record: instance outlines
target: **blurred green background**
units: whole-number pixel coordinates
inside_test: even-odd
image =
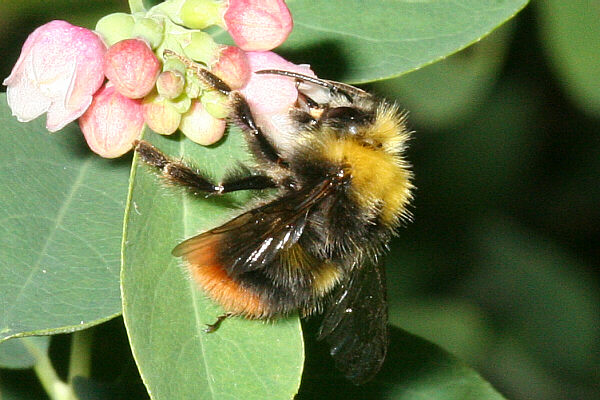
[[[370,84],[370,89],[396,101],[410,112],[410,125],[416,132],[408,155],[415,168],[417,190],[413,210],[416,220],[401,231],[388,258],[389,297],[392,323],[435,342],[472,365],[510,400],[600,399],[600,121],[600,1],[534,0],[519,16],[487,38],[448,59],[397,79]],[[126,1],[110,0],[5,1],[0,2],[0,51],[4,60],[0,65],[0,77],[7,77],[29,32],[52,18],[68,19],[73,24],[93,27],[97,19],[110,12],[127,11]],[[130,382],[143,394],[128,351],[120,318],[99,328],[117,352],[99,355],[94,367],[107,378]],[[50,350],[58,364],[69,342],[64,336],[56,336]],[[35,379],[31,371],[0,371],[1,381]],[[115,377],[109,371],[116,362],[129,366]]]

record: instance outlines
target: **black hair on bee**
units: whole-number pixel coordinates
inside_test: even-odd
[[[379,370],[385,358],[388,343],[385,276],[381,258],[389,241],[403,221],[411,218],[407,208],[412,198],[412,173],[403,155],[410,135],[405,124],[405,116],[396,106],[352,86],[281,70],[264,70],[256,73],[282,75],[298,81],[299,95],[297,103],[289,112],[288,140],[281,141],[263,131],[256,121],[244,97],[207,70],[197,68],[198,75],[208,86],[228,96],[232,109],[232,120],[241,126],[257,165],[230,175],[218,184],[181,162],[172,161],[149,143],[142,141],[136,142],[136,151],[144,162],[161,170],[167,180],[188,187],[193,193],[220,194],[242,190],[276,189],[276,198],[269,200],[259,199],[245,212],[226,223],[182,242],[173,251],[173,256],[182,257],[198,285],[230,314],[252,318],[272,318],[298,311],[304,316],[325,312],[318,339],[327,341],[337,366],[353,383],[360,384],[372,378]],[[324,101],[314,100],[307,92],[316,90],[326,95]]]

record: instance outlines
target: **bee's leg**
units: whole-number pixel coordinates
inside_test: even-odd
[[[227,96],[231,94],[232,90],[225,82],[215,75],[209,71],[203,68],[195,68],[194,71],[204,82],[213,89],[218,91],[223,94]]]
[[[296,103],[296,107],[290,111],[290,118],[295,121],[301,126],[305,126],[307,129],[317,125],[321,117],[327,108],[327,105],[320,104],[304,93],[300,91],[298,93],[298,99]]]
[[[244,129],[248,143],[254,155],[266,162],[283,166],[288,165],[280,156],[276,149],[267,137],[257,125],[252,114],[249,106],[243,96],[236,92],[231,93],[232,103],[234,110],[233,114],[237,123]]]
[[[249,105],[243,96],[236,91],[232,91],[226,83],[206,69],[198,68],[194,70],[200,78],[209,86],[223,94],[229,96],[233,109],[233,118],[245,131],[250,146],[254,154],[258,157],[267,162],[273,163],[284,166],[286,163],[280,156],[274,146],[257,125],[251,112]]]
[[[187,68],[191,70],[210,87],[218,91],[227,96],[232,92],[231,88],[223,81],[215,75],[210,72],[201,65],[191,60],[186,57],[180,55],[169,49],[165,49],[163,52],[163,57],[174,57],[176,58],[185,64]]]
[[[220,315],[217,319],[213,324],[206,324],[207,327],[204,330],[205,333],[212,333],[219,329],[219,328],[221,324],[224,320],[233,316],[233,313],[227,312],[227,313]]]
[[[322,109],[325,107],[324,106],[320,104],[304,93],[299,90],[298,93],[298,107],[306,108],[310,110],[317,109]]]
[[[269,177],[261,175],[255,175],[243,176],[231,179],[221,184],[214,184],[199,172],[182,163],[171,160],[159,150],[148,142],[142,141],[137,141],[134,148],[144,162],[161,170],[166,179],[175,184],[186,187],[191,190],[194,194],[220,194],[242,190],[263,189],[276,187],[276,184]]]
[[[260,190],[270,188],[274,188],[278,185],[270,178],[266,176],[262,175],[250,175],[231,180],[227,180],[221,183],[220,187],[221,189],[220,193],[225,193],[243,190]]]
[[[197,76],[204,81],[206,85],[229,97],[234,110],[233,115],[235,119],[244,129],[251,149],[256,156],[266,162],[286,166],[287,164],[279,155],[276,149],[256,124],[246,100],[238,92],[234,91],[221,79],[200,65],[184,57],[177,54],[170,50],[165,50],[164,55],[169,56],[176,57],[184,63],[189,68],[194,71]]]

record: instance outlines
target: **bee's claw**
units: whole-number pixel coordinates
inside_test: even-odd
[[[233,315],[233,314],[229,312],[219,316],[216,321],[212,324],[206,324],[207,327],[204,330],[205,333],[212,333],[219,329],[220,326],[223,321]]]

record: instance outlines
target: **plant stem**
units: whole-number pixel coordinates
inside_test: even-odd
[[[143,4],[143,0],[129,0],[128,2],[132,14],[146,12],[145,8]]]
[[[34,370],[43,387],[51,400],[78,400],[71,386],[63,382],[58,376],[46,352],[37,347],[32,341],[27,338],[23,338],[23,344],[36,361],[34,366]]]
[[[84,329],[86,330],[79,331],[72,334],[72,339],[69,363],[68,382],[70,385],[75,376],[88,377],[90,376],[91,361],[91,348],[93,336],[93,329]]]

